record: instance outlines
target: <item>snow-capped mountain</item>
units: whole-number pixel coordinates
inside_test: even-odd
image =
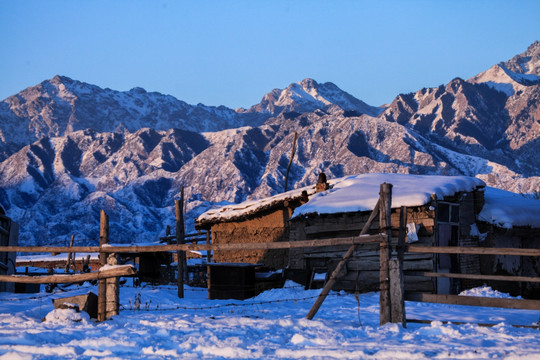
[[[171,96],[153,92],[147,92],[141,88],[134,88],[125,92],[121,92],[102,88],[62,76],[56,76],[52,79],[47,80],[34,87],[30,87],[0,102],[0,159],[3,159],[24,146],[44,137],[64,136],[78,130],[90,128],[99,132],[136,131],[146,126],[158,130],[167,130],[173,128],[178,128],[196,132],[221,130],[246,125],[258,126],[269,117],[265,114],[241,114],[224,106],[190,105]]]
[[[497,65],[467,81],[457,78],[453,80],[445,86],[420,90],[415,93],[399,95],[381,116],[388,121],[395,121],[418,132],[431,141],[460,153],[479,156],[501,164],[527,177],[537,176],[540,166],[540,80],[537,74],[540,70],[540,42],[535,42],[522,54],[515,57],[511,60]]]
[[[484,83],[511,96],[518,91],[522,91],[531,85],[540,84],[540,41],[536,41],[522,54],[516,56],[506,62],[502,62],[493,66],[489,69],[468,80],[473,83]]]
[[[240,113],[259,113],[268,114],[274,117],[284,113],[300,113],[312,112],[316,110],[322,110],[329,113],[343,113],[358,116],[364,114],[376,116],[382,112],[382,108],[371,106],[356,98],[341,89],[334,84],[330,82],[319,84],[315,80],[307,78],[299,82],[290,84],[286,89],[275,89],[265,95],[259,104],[252,106],[249,110],[239,109]]]
[[[247,110],[185,105],[193,113],[201,113],[201,128],[189,128],[198,122],[187,116],[173,118],[169,105],[182,103],[172,97],[135,90],[121,93],[73,81],[69,93],[79,99],[87,95],[86,101],[72,100],[60,90],[46,91],[52,81],[58,90],[67,79],[59,78],[40,84],[4,101],[0,118],[3,144],[7,144],[8,135],[21,131],[26,143],[13,150],[0,164],[0,204],[21,226],[20,244],[65,244],[73,233],[80,243],[97,243],[99,210],[104,208],[110,216],[112,242],[153,241],[163,235],[165,227],[174,223],[174,203],[183,185],[186,189],[188,232],[193,224],[192,219],[215,203],[239,202],[249,198],[258,198],[282,192],[284,176],[289,159],[294,131],[298,132],[298,146],[289,177],[289,189],[315,183],[321,170],[331,178],[370,172],[386,172],[477,176],[490,185],[514,191],[526,192],[540,189],[540,114],[539,83],[523,81],[518,82],[512,77],[499,84],[512,86],[512,94],[490,83],[486,74],[469,80],[455,79],[447,84],[409,94],[399,94],[386,110],[368,106],[330,83],[320,84],[308,79],[265,95],[262,102]],[[499,66],[516,74],[537,75],[539,47],[537,41],[524,53]],[[103,112],[109,96],[116,100],[115,110],[108,118]],[[140,107],[125,106],[141,99],[138,94],[147,99],[159,99]],[[141,120],[142,108],[152,108],[146,121]],[[75,91],[75,87],[94,90]],[[522,88],[514,88],[514,81]]]

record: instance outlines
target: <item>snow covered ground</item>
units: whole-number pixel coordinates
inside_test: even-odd
[[[307,290],[292,282],[287,282],[285,288],[269,290],[252,299],[244,300],[208,300],[206,289],[186,288],[186,297],[178,300],[175,286],[154,286],[133,287],[128,285],[121,288],[121,314],[101,324],[84,316],[78,318],[71,310],[53,311],[51,299],[92,291],[97,294],[97,287],[89,285],[65,292],[30,294],[0,294],[0,359],[51,359],[66,358],[89,359],[154,359],[173,358],[200,359],[295,359],[299,358],[322,359],[365,358],[388,359],[476,359],[481,358],[540,359],[540,330],[529,328],[514,328],[510,324],[532,324],[539,321],[540,312],[533,311],[485,308],[406,302],[406,311],[409,318],[434,320],[429,324],[409,323],[407,329],[393,323],[379,327],[378,293],[359,294],[358,301],[353,294],[332,292],[313,321],[303,319],[321,290]],[[505,296],[486,287],[472,292],[480,296]],[[447,320],[498,324],[493,327],[481,327],[473,324],[455,325]]]

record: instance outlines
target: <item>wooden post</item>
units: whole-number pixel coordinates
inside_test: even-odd
[[[68,252],[67,260],[65,268],[65,272],[68,273],[72,263],[75,268],[75,257],[73,253],[72,252]],[[69,246],[70,248],[73,247],[74,241],[74,235],[72,235],[71,240]]]
[[[176,229],[176,240],[177,244],[185,244],[184,229],[183,209],[184,197],[184,189],[182,186],[181,191],[181,196],[180,200],[175,200],[175,207]],[[183,299],[184,295],[184,268],[186,260],[184,251],[177,251],[177,258],[178,268],[177,275],[178,297]]]
[[[298,135],[296,131],[295,130],[294,135],[293,142],[290,159],[286,170],[284,190],[286,193],[288,190],[288,179],[290,168],[292,164],[294,156],[295,156],[296,148],[297,137]]]
[[[210,245],[211,244],[210,231],[211,230],[207,230],[206,233],[206,244]],[[207,263],[210,263],[211,261],[211,250],[207,250]]]
[[[170,235],[171,229],[169,225],[167,225],[166,228],[166,242],[167,244],[171,244],[171,240]]]
[[[119,314],[119,277],[113,277],[105,280],[107,284],[106,297],[107,297],[106,304],[106,319]],[[107,264],[110,265],[118,265],[117,255],[113,253],[108,255]]]
[[[396,258],[389,259],[390,285],[390,293],[391,315],[391,323],[401,323],[403,327],[406,327],[406,320],[404,302],[404,289],[403,272],[400,265],[400,261]]]
[[[210,249],[207,249],[207,273],[206,280],[207,282],[208,296],[210,299],[211,289],[211,283],[210,279],[211,275],[211,268],[210,264],[212,259],[212,254]],[[206,244],[211,244],[211,235],[210,230],[206,230]]]
[[[380,198],[381,204],[379,214],[380,218],[380,230],[387,234],[387,239],[380,242],[380,325],[383,325],[391,321],[391,313],[389,287],[389,260],[391,252],[390,242],[391,238],[391,206],[392,184],[383,183],[380,187]]]
[[[408,208],[405,206],[401,206],[400,211],[400,222],[399,235],[397,247],[397,256],[400,262],[400,267],[403,271],[403,266],[405,247],[406,246],[405,241],[407,233],[406,225],[408,221],[407,218],[407,214]]]
[[[318,310],[324,301],[329,292],[332,288],[341,273],[341,271],[347,260],[351,257],[354,252],[356,245],[351,245],[350,247],[336,267],[330,276],[323,289],[318,297],[316,301],[306,316],[307,320],[312,320],[318,311]],[[364,235],[368,232],[372,222],[376,216],[379,211],[380,203],[380,198],[366,223],[362,229],[360,235]]]
[[[97,322],[106,321],[106,288],[107,286],[105,278],[99,281],[98,288],[98,313]],[[104,210],[101,210],[100,217],[100,247],[102,247],[109,242],[109,219],[107,215]],[[99,251],[99,258],[100,266],[106,265],[107,257],[107,253]]]
[[[405,242],[406,234],[407,214],[408,208],[404,206],[401,206],[400,211],[400,222],[399,235],[397,247],[397,259],[394,258],[390,260],[390,291],[391,313],[392,323],[402,323],[403,327],[406,327],[406,316],[404,300],[405,291],[404,288],[404,273],[403,275],[404,262]]]

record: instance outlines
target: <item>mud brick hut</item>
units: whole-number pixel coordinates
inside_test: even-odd
[[[247,201],[240,204],[234,204],[206,212],[196,219],[195,227],[199,230],[211,230],[212,243],[216,244],[277,242],[282,241],[289,241],[289,219],[294,209],[307,201],[309,194],[315,193],[315,186],[290,191],[258,201]],[[288,264],[288,250],[252,250],[250,251],[214,251],[213,258],[214,263],[243,263],[260,264],[266,267],[276,269],[284,269]]]
[[[478,229],[474,229],[474,235],[478,240],[479,245],[483,247],[520,248],[540,249],[540,200],[526,198],[522,195],[487,187],[485,194],[485,204],[478,218]],[[526,257],[503,255],[492,256],[480,255],[479,260],[482,274],[495,275],[529,276],[536,277],[540,276],[540,257]],[[528,298],[540,299],[540,283],[534,282],[518,282],[486,281],[487,285],[495,289]]]
[[[379,197],[380,183],[392,183],[392,244],[395,250],[399,231],[401,207],[407,207],[407,241],[418,245],[431,246],[474,245],[478,240],[470,235],[484,202],[484,182],[473,177],[426,176],[403,174],[363,174],[330,181],[331,189],[311,197],[309,202],[295,210],[290,221],[290,241],[355,236],[359,234],[376,204]],[[445,272],[479,273],[478,259],[469,255],[439,255],[410,253],[406,252],[404,257],[405,291],[454,293],[464,287],[478,285],[471,282],[467,284],[442,278],[436,280],[414,275],[414,272],[434,271]],[[377,243],[358,246],[352,258],[347,262],[344,272],[333,288],[351,291],[366,291],[377,290],[379,286],[379,256]],[[289,264],[296,281],[309,283],[317,273],[331,273],[349,246],[291,249]],[[379,232],[378,216],[372,224],[370,233],[374,234]]]

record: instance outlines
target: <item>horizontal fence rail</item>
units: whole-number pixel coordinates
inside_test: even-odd
[[[55,284],[61,284],[105,279],[117,277],[127,277],[136,275],[136,269],[130,265],[122,265],[121,266],[117,266],[108,269],[104,268],[96,272],[80,274],[65,274],[47,275],[37,276],[15,275],[0,275],[0,281],[4,282],[21,283],[44,284],[54,283]]]
[[[494,248],[474,247],[452,246],[439,246],[435,247],[429,246],[418,246],[412,245],[407,247],[407,251],[413,253],[426,253],[459,254],[488,255],[501,255],[524,256],[540,256],[540,249],[509,248]]]
[[[262,243],[209,244],[181,244],[159,245],[146,245],[112,246],[108,245],[100,247],[98,246],[61,247],[43,246],[8,246],[0,247],[0,252],[31,252],[54,253],[75,252],[82,253],[135,253],[158,252],[174,251],[221,250],[261,250],[284,249],[346,245],[358,245],[372,243],[379,243],[387,238],[385,234],[377,234],[375,235],[365,235],[353,237],[335,238],[315,240],[308,240],[288,242]]]
[[[519,282],[540,282],[540,277],[519,276],[503,275],[493,275],[473,274],[451,273],[424,272],[419,272],[411,271],[406,274],[412,276],[440,277],[441,278],[453,278],[464,279],[483,280],[504,281]]]
[[[494,307],[514,309],[540,310],[540,300],[518,299],[499,298],[481,297],[457,295],[419,293],[412,293],[405,296],[405,300],[412,301],[458,305],[489,307]]]

